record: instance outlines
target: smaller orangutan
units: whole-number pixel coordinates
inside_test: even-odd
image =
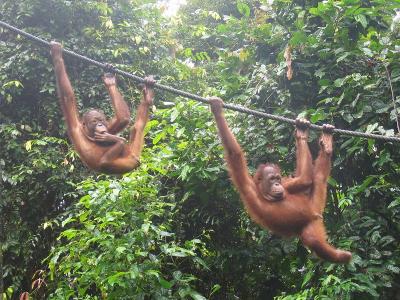
[[[115,74],[106,73],[102,78],[110,96],[115,113],[115,115],[111,120],[107,120],[105,115],[101,110],[93,109],[83,114],[82,118],[80,119],[75,96],[68,76],[65,67],[62,55],[62,48],[60,44],[56,42],[51,42],[51,52],[56,78],[58,96],[67,127],[68,134],[73,144],[81,159],[90,169],[109,174],[122,174],[130,171],[139,166],[139,159],[144,141],[144,129],[149,118],[149,108],[152,106],[154,94],[152,87],[155,81],[152,77],[146,77],[143,92],[143,96],[137,111],[135,123],[132,127],[128,144],[125,139],[116,135],[128,125],[130,120],[130,112],[128,106],[117,88]]]
[[[319,140],[320,148],[319,155],[313,164],[307,141],[309,133],[308,129],[310,124],[306,119],[296,119],[296,171],[293,177],[281,177],[281,172],[278,165],[269,163],[260,165],[253,178],[249,175],[246,160],[240,146],[228,126],[223,114],[223,101],[216,97],[209,99],[225,152],[225,157],[231,178],[238,191],[247,211],[252,219],[257,223],[284,237],[299,236],[303,243],[320,257],[325,260],[337,263],[348,263],[352,256],[350,252],[334,248],[328,243],[322,215],[326,205],[327,189],[327,180],[329,176],[331,167],[331,158],[333,146],[332,141],[333,126],[324,124],[322,134]]]

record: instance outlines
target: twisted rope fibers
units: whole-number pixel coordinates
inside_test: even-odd
[[[271,114],[256,110],[253,110],[242,106],[226,103],[222,106],[227,109],[259,117],[292,124],[295,124],[295,120],[288,118]],[[351,136],[374,139],[393,142],[400,142],[400,138],[392,136],[386,136],[375,134],[359,132],[335,128],[334,133]],[[164,85],[155,82],[154,87],[158,89],[167,91],[172,93],[178,95],[204,103],[209,104],[209,99]],[[42,45],[49,47],[50,43],[40,38],[19,29],[0,20],[0,26],[1,26]],[[109,69],[109,64],[103,63],[92,59],[74,52],[67,49],[63,49],[63,53],[99,67],[106,70]],[[132,79],[137,82],[141,83],[145,83],[145,79],[135,75],[113,67],[113,72],[122,76]],[[316,130],[322,131],[323,126],[312,124],[311,123],[310,128]]]

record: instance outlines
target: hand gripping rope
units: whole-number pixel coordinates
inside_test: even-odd
[[[227,109],[259,117],[288,123],[295,124],[295,120],[288,118],[267,113],[260,111],[254,110],[241,106],[226,103],[222,106]],[[340,129],[335,128],[334,133],[358,137],[381,140],[395,142],[400,142],[400,138],[392,136],[386,136]],[[158,89],[167,91],[172,93],[178,95],[204,103],[208,104],[209,100],[206,98],[180,90],[161,84],[155,82],[154,87]],[[6,23],[0,20],[0,26],[1,26],[42,45],[49,47],[50,43],[40,38],[30,34]],[[97,61],[74,52],[63,48],[63,53],[99,67],[103,69],[109,69],[109,64],[103,63]],[[145,83],[144,79],[135,75],[113,67],[113,72],[125,77],[132,79],[137,82],[141,83]],[[309,128],[321,131],[323,127],[312,123]]]

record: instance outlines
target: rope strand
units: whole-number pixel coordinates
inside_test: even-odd
[[[291,124],[295,124],[295,120],[288,118],[271,114],[256,110],[254,110],[241,106],[232,104],[224,103],[223,107],[227,109],[251,115],[258,117],[270,119]],[[386,136],[340,129],[335,128],[334,133],[351,136],[394,142],[400,142],[400,138],[393,136]],[[207,98],[196,95],[164,85],[156,82],[153,87],[162,90],[207,104],[209,104],[209,100]],[[1,26],[42,45],[49,47],[50,43],[40,38],[21,30],[2,21],[0,21],[0,26]],[[100,62],[74,52],[63,48],[63,53],[99,67],[103,69],[107,68],[108,64]],[[125,77],[130,78],[139,83],[144,83],[145,79],[135,75],[116,68],[113,71],[117,74]],[[316,130],[322,131],[323,127],[312,123],[309,128]]]

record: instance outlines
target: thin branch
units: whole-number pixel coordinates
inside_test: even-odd
[[[384,63],[384,65],[386,72],[387,78],[389,83],[389,87],[390,87],[393,104],[393,105],[395,112],[396,121],[398,133],[400,133],[400,127],[398,113],[397,107],[395,99],[395,97],[392,85],[391,77],[387,66]]]

